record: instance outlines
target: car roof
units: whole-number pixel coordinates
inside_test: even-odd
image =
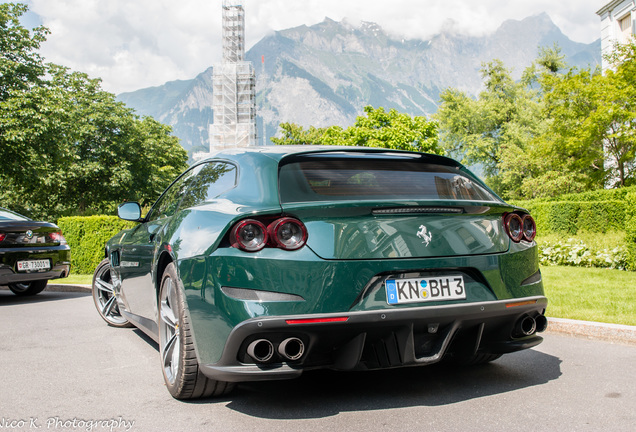
[[[245,155],[255,155],[259,154],[270,158],[279,161],[287,157],[296,155],[322,153],[336,153],[353,155],[367,153],[365,154],[374,153],[386,155],[387,157],[396,156],[424,157],[430,162],[459,167],[462,165],[455,160],[442,156],[412,151],[373,147],[338,146],[324,145],[278,145],[276,146],[257,146],[234,148],[221,149],[210,154],[204,161],[227,158],[231,159],[238,158]]]

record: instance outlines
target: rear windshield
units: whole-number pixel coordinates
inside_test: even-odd
[[[434,164],[406,158],[402,159],[354,158],[330,158],[322,156],[307,157],[281,166],[279,176],[279,188],[282,203],[317,201],[393,199],[440,200],[500,201],[497,197],[462,172],[457,167]]]
[[[28,218],[13,212],[4,209],[0,209],[0,220],[4,220],[4,221],[8,220],[19,221],[26,221],[31,220]]]

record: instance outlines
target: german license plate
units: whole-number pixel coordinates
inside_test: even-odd
[[[47,270],[51,268],[50,260],[46,259],[44,260],[39,260],[17,261],[17,267],[18,271],[28,271]]]
[[[387,279],[385,283],[388,303],[393,305],[398,304],[435,301],[454,300],[466,299],[466,292],[463,277],[459,275],[455,276],[447,276],[420,278],[398,279]]]

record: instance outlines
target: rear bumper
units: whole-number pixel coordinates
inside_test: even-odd
[[[0,253],[0,285],[27,282],[38,280],[49,280],[68,276],[70,272],[70,248],[67,246],[56,248],[32,249],[19,248],[11,249],[3,249]],[[47,270],[22,272],[17,272],[17,262],[23,260],[40,260],[47,259],[51,261],[51,268]]]
[[[476,353],[508,353],[537,346],[543,340],[533,332],[527,335],[514,334],[517,324],[525,317],[542,317],[548,302],[543,295],[512,300],[480,302],[441,306],[375,310],[371,311],[317,315],[261,317],[245,321],[235,327],[227,339],[223,353],[219,361],[213,364],[199,358],[201,371],[210,378],[229,382],[287,379],[299,376],[305,370],[323,368],[342,370],[367,370],[433,364],[447,356],[468,357]],[[289,337],[301,339],[304,350],[303,355],[296,361],[288,361],[276,351],[279,344]],[[274,350],[271,360],[259,363],[246,354],[249,344],[260,339],[270,341]],[[307,322],[303,320],[339,318],[337,322]]]

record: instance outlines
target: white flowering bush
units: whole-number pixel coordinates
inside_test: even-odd
[[[582,240],[578,240],[570,238],[566,241],[546,242],[539,243],[539,256],[541,265],[561,265],[585,267],[595,267],[625,270],[628,268],[628,252],[626,247],[621,245],[611,249],[606,248],[601,250],[592,248],[585,244]]]

